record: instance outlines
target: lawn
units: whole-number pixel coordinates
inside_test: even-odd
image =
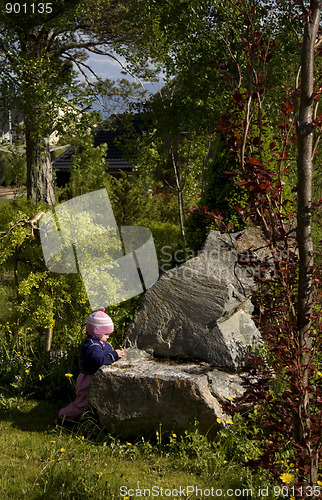
[[[146,441],[141,437],[131,443],[113,437],[100,429],[94,414],[90,413],[72,427],[64,428],[50,424],[58,412],[54,403],[12,399],[3,400],[0,415],[0,499],[34,500],[38,499],[61,500],[104,499],[171,498],[201,500],[207,496],[213,498],[221,498],[228,490],[237,494],[229,494],[230,498],[257,498],[258,488],[265,485],[259,477],[252,477],[249,471],[234,462],[225,460],[230,453],[222,443],[218,446],[207,441],[205,437],[196,433],[180,438],[173,434],[168,442],[163,442],[160,433],[154,442]]]

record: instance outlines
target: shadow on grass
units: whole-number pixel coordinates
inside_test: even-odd
[[[14,427],[24,431],[37,432],[44,432],[50,428],[54,427],[52,423],[57,416],[60,406],[55,403],[40,401],[29,401],[28,400],[17,404],[16,406],[8,409],[0,408],[0,421],[10,423]]]
[[[28,400],[23,400],[18,402],[14,405],[12,400],[10,407],[0,408],[0,429],[1,423],[6,423],[10,427],[15,428],[27,432],[36,432],[41,433],[52,430],[64,428],[69,433],[77,433],[83,435],[88,439],[95,441],[102,439],[102,434],[106,440],[109,434],[100,427],[97,414],[93,408],[89,409],[80,417],[72,421],[66,421],[61,425],[54,424],[54,420],[57,418],[59,409],[65,404],[55,402]]]

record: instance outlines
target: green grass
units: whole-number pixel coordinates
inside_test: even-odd
[[[8,199],[4,197],[0,197],[0,204],[5,204],[9,205],[10,203],[10,199]]]
[[[129,489],[140,490],[142,498],[144,488],[151,491],[150,497],[147,490],[145,498],[152,498],[153,486],[158,495],[153,498],[188,498],[186,487],[198,487],[203,491],[210,488],[226,490],[230,488],[236,489],[252,487],[255,499],[259,486],[267,485],[258,477],[253,476],[236,462],[225,460],[226,452],[222,447],[207,441],[205,437],[195,433],[180,438],[173,434],[168,442],[163,442],[159,434],[154,442],[146,441],[141,437],[131,443],[114,438],[100,429],[94,415],[90,413],[72,427],[64,428],[49,424],[57,414],[57,406],[52,403],[12,399],[0,400],[0,463],[0,499],[34,500],[39,499],[53,500],[112,499],[133,499],[141,497],[136,494],[129,496],[125,494]],[[182,488],[182,495],[169,496],[169,490]],[[192,500],[205,499],[203,495],[192,495]],[[252,498],[238,494],[229,498]]]
[[[0,280],[4,282],[2,286],[0,284],[0,324],[6,323],[6,322],[11,320],[12,314],[12,301],[15,297],[15,290],[9,281],[9,276],[2,272],[0,275]],[[6,281],[8,277],[8,284]]]
[[[205,488],[205,482],[191,473],[176,471],[172,471],[170,458],[159,455],[144,457],[144,452],[139,452],[135,444],[109,439],[107,435],[102,435],[101,440],[94,442],[89,438],[78,432],[84,430],[80,427],[66,430],[60,427],[47,426],[56,414],[57,410],[53,405],[34,402],[22,402],[17,408],[0,412],[0,439],[0,499],[56,499],[60,498],[77,500],[88,498],[120,498],[120,486],[135,488],[141,487],[150,488],[155,485],[166,488],[172,485],[180,484],[184,486],[194,484]],[[93,423],[94,429],[97,424]]]

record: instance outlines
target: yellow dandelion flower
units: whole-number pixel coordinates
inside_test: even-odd
[[[290,463],[290,466],[291,468],[294,467],[295,464],[294,463]]]
[[[220,418],[218,418],[216,419],[217,423],[221,423],[221,422]]]
[[[26,374],[29,374],[30,372],[29,368],[28,370],[27,368],[25,371]]]
[[[62,453],[64,453],[66,451],[65,448],[61,448],[60,451]]]
[[[296,500],[295,497],[290,497],[290,500]]]
[[[172,433],[172,437],[175,438],[178,436],[174,433]]]
[[[291,483],[294,479],[294,474],[286,473],[285,473],[281,475],[280,478],[281,479],[283,483]]]
[[[320,486],[322,486],[322,481],[317,481],[317,485]]]
[[[57,442],[55,440],[51,440],[50,442],[51,444],[55,444]]]
[[[40,373],[38,376],[39,380],[40,381],[41,381],[43,377]]]
[[[321,377],[322,377],[322,372],[318,371],[317,370],[317,375]]]
[[[73,377],[73,374],[69,373],[66,373],[65,376],[69,378]]]
[[[97,472],[98,477],[100,478],[103,474],[103,472]]]
[[[233,401],[233,398],[232,397],[228,397],[229,402],[230,401]]]
[[[233,425],[233,422],[231,420],[227,420],[226,423],[226,424]]]
[[[131,497],[128,496],[124,497],[124,500],[130,500],[130,498]]]
[[[128,446],[132,446],[132,443],[128,442],[127,443]]]

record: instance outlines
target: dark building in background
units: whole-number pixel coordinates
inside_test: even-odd
[[[130,133],[122,120],[122,115],[113,115],[102,123],[95,131],[94,140],[94,146],[96,147],[102,144],[107,144],[106,159],[106,168],[107,172],[117,177],[123,172],[130,174],[136,170],[135,159],[126,154],[120,143],[125,136]],[[67,149],[53,161],[53,168],[56,174],[56,184],[61,187],[68,183],[70,178],[70,171],[72,163],[72,159],[74,152],[74,146],[71,146]],[[131,121],[131,130],[137,132],[140,130],[141,120],[139,116],[135,116]]]

